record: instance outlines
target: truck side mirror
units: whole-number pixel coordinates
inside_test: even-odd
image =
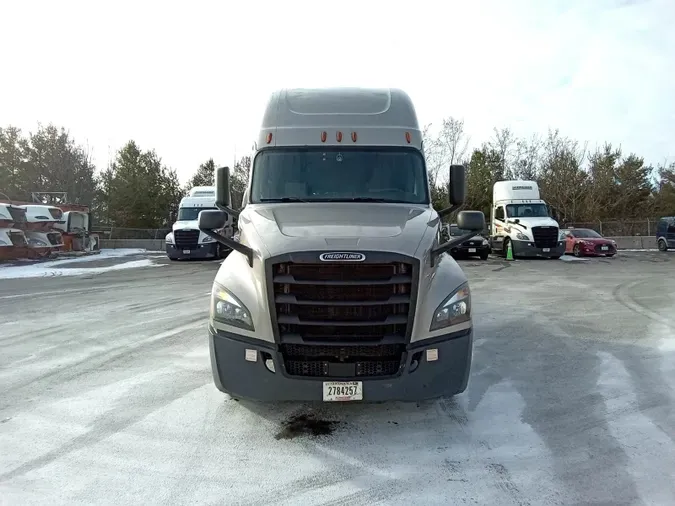
[[[216,205],[220,208],[231,208],[231,199],[229,179],[229,167],[220,167],[216,169],[215,177],[216,195]]]
[[[449,202],[451,206],[456,206],[461,205],[465,202],[466,194],[465,173],[466,171],[464,165],[451,165],[449,169],[449,183],[448,192]]]
[[[228,215],[226,212],[218,210],[204,210],[199,212],[198,219],[198,227],[202,230],[216,230],[224,227],[228,219]]]
[[[460,211],[457,216],[457,224],[458,228],[470,231],[481,232],[484,230],[486,225],[485,220],[484,213],[480,211]]]

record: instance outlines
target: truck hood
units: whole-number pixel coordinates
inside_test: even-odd
[[[198,220],[189,220],[191,221],[185,220],[187,221],[179,221],[175,222],[172,226],[172,231],[185,229],[194,230],[199,230],[198,224]]]
[[[558,223],[550,217],[533,217],[529,218],[519,218],[521,224],[527,226],[528,230],[536,226],[550,226],[559,227]],[[514,225],[516,229],[521,228],[517,226],[519,225]],[[510,226],[514,224],[509,223]]]
[[[425,231],[437,225],[436,221],[430,223],[432,211],[424,206],[403,204],[339,203],[300,203],[295,204],[268,204],[248,205],[240,216],[240,228],[245,231],[247,226],[252,225],[257,237],[247,233],[241,240],[255,249],[265,248],[264,256],[274,256],[295,251],[320,250],[351,251],[391,251],[414,257]]]

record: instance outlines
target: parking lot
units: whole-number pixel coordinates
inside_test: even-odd
[[[675,253],[621,252],[615,258],[507,261],[497,258],[459,261],[471,281],[476,342],[468,391],[455,398],[415,404],[256,404],[234,401],[215,389],[211,376],[206,329],[209,292],[218,262],[171,262],[157,255],[153,266],[82,275],[0,280],[0,504],[304,504],[343,505],[476,504],[521,505],[553,504],[662,505],[675,503]]]

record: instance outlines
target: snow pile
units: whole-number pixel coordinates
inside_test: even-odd
[[[52,261],[32,263],[26,265],[0,266],[0,279],[9,279],[64,276],[73,276],[97,274],[126,269],[146,267],[157,267],[162,264],[155,264],[151,258],[147,258],[119,263],[103,267],[88,267],[59,269],[62,265],[78,262],[82,263],[142,254],[146,256],[152,253],[142,249],[103,249],[99,254],[61,259]]]

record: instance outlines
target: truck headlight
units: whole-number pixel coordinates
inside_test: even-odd
[[[517,239],[525,241],[529,240],[529,237],[526,235],[518,231],[516,235]]]
[[[483,238],[482,243],[483,246],[487,246],[489,243],[489,241],[485,238]]]
[[[254,331],[254,328],[249,310],[229,291],[217,283],[214,283],[212,291],[210,316],[214,321],[241,328],[247,330]]]
[[[559,241],[562,241],[566,239],[566,235],[565,232],[561,231],[559,231]]]
[[[165,238],[165,242],[168,244],[175,244],[174,241],[173,233],[168,233]]]
[[[202,240],[201,242],[204,243],[213,242],[214,240],[213,238],[209,236],[205,236]]]
[[[430,332],[468,321],[470,320],[471,304],[470,290],[468,282],[463,284],[453,292],[439,305],[434,314],[429,330]]]

